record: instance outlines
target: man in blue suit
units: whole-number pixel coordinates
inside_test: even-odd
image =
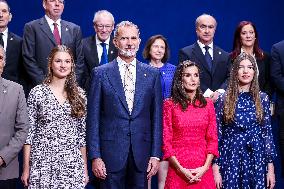
[[[284,40],[273,45],[271,51],[271,57],[272,57],[270,73],[272,81],[274,84],[276,88],[277,99],[276,102],[276,109],[275,111],[276,115],[279,119],[279,144],[281,156],[282,168],[282,175],[284,178]]]
[[[213,44],[213,40],[217,25],[215,18],[210,15],[206,14],[201,14],[196,20],[196,32],[198,40],[194,44],[185,47],[180,50],[179,55],[179,62],[183,62],[185,60],[190,60],[198,64],[201,70],[200,80],[201,84],[201,89],[204,93],[204,97],[211,97],[214,102],[218,98],[219,94],[225,92],[224,90],[226,87],[226,82],[230,72],[229,54],[219,47]]]
[[[162,108],[161,91],[159,71],[149,66],[138,61],[136,57],[140,42],[138,26],[128,21],[123,21],[116,26],[113,42],[118,50],[118,56],[114,61],[95,68],[92,73],[91,86],[88,101],[88,114],[87,118],[88,130],[88,142],[89,156],[92,160],[92,170],[96,177],[100,178],[100,187],[103,189],[122,189],[147,188],[147,178],[149,178],[157,172],[161,155],[162,128],[161,117]]]

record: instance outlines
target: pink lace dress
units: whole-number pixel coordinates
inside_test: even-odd
[[[184,112],[179,104],[174,104],[173,99],[169,99],[164,102],[163,117],[163,144],[164,160],[172,156],[176,156],[176,157],[182,166],[189,169],[193,169],[204,165],[208,153],[218,156],[218,142],[215,111],[213,103],[211,100],[207,100],[207,105],[203,108],[198,108],[191,105]],[[170,165],[166,181],[165,189],[184,189],[188,188],[193,189],[211,189],[215,188],[215,185],[213,176],[212,167],[203,175],[200,182],[190,183],[177,173],[176,169]]]

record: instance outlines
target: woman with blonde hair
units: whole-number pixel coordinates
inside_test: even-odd
[[[30,93],[28,99],[28,109],[30,125],[29,135],[24,146],[24,156],[22,180],[25,186],[32,189],[43,188],[70,188],[83,189],[88,181],[86,153],[85,131],[86,99],[83,90],[78,87],[75,76],[75,68],[74,59],[70,48],[60,45],[51,50],[48,60],[48,74],[43,83],[33,88]]]

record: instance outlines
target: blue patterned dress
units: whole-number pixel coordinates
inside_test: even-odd
[[[220,172],[222,177],[224,189],[241,189],[245,188],[258,189],[262,189],[266,188],[266,182],[267,164],[273,162],[276,155],[275,148],[273,140],[271,124],[269,104],[269,97],[264,93],[260,92],[261,103],[263,108],[264,118],[263,122],[260,124],[257,122],[255,105],[251,94],[247,92],[239,94],[238,100],[235,113],[235,120],[229,124],[225,124],[223,121],[223,113],[225,94],[222,95],[218,100],[215,106],[217,117],[219,144],[219,148],[220,158],[214,160],[220,167]]]

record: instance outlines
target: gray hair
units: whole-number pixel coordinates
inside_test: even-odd
[[[6,52],[3,46],[1,44],[0,46],[0,50],[2,50],[3,54],[3,55],[4,67],[6,63]]]
[[[118,23],[115,28],[114,33],[114,38],[117,38],[119,30],[121,27],[135,27],[138,31],[138,37],[140,36],[140,32],[138,26],[135,24],[129,21],[123,21],[119,23]]]
[[[217,22],[215,18],[211,15],[204,13],[203,14],[197,17],[195,23],[196,28],[197,28],[200,21],[201,17],[205,16],[209,16],[209,17],[213,18],[213,19],[215,22],[215,27],[217,27]]]
[[[113,15],[108,11],[106,10],[100,10],[98,11],[94,14],[93,23],[96,23],[98,21],[98,17],[102,15],[110,17],[113,23],[114,26],[115,23]]]

